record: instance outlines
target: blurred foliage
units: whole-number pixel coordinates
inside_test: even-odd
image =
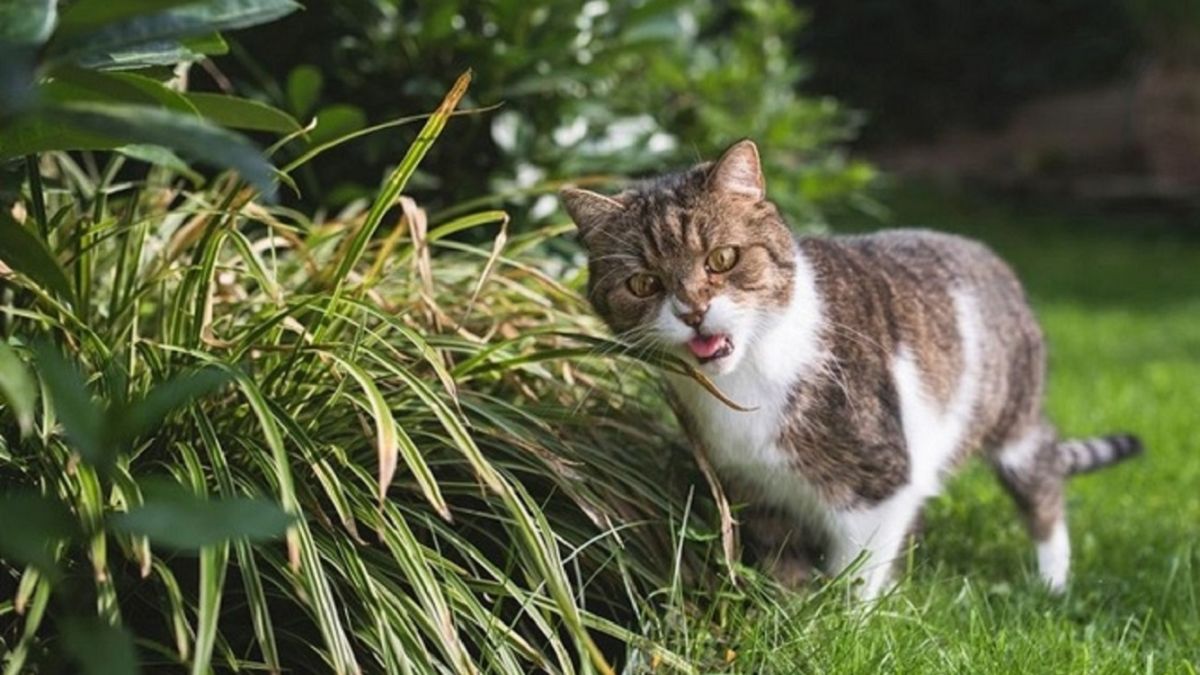
[[[1140,42],[1139,30],[1124,0],[977,0],[972,2],[865,0],[857,3],[838,0],[796,0],[813,14],[804,39],[796,43],[798,53],[814,62],[813,86],[871,114],[864,136],[869,141],[909,135],[930,135],[955,123],[989,127],[1003,122],[1016,105],[1038,94],[1109,80],[1127,67]],[[1151,4],[1163,2],[1200,6],[1195,0],[1134,0]]]
[[[1200,64],[1200,3],[1195,0],[1127,0],[1132,14],[1136,19],[1152,49],[1160,56],[1177,63]]]
[[[219,31],[238,29],[276,19],[300,8],[293,0],[230,0],[142,2],[131,1],[83,0],[68,4],[61,12],[55,0],[0,1],[0,163],[27,156],[32,168],[37,153],[64,150],[104,150],[190,173],[176,151],[189,159],[220,168],[233,168],[265,193],[274,189],[270,164],[247,139],[225,127],[284,133],[300,131],[297,123],[284,113],[261,104],[229,95],[184,93],[174,67],[228,51]],[[47,217],[38,210],[37,216],[44,235]]]
[[[502,104],[501,109],[453,122],[454,141],[433,149],[418,182],[423,202],[439,207],[491,193],[507,196],[509,206],[527,206],[534,220],[550,215],[556,207],[547,182],[597,175],[654,173],[716,156],[729,142],[753,136],[764,150],[772,194],[801,224],[819,219],[817,207],[838,202],[870,182],[874,173],[866,165],[849,162],[832,147],[854,136],[855,118],[830,99],[798,95],[806,71],[790,50],[805,18],[785,0],[690,1],[684,0],[523,0],[410,2],[358,0],[334,3],[320,0],[288,19],[244,33],[234,48],[242,67],[221,66],[239,90],[256,91],[298,116],[333,112],[353,125],[433,108],[453,75],[470,67],[476,76],[466,107]],[[300,182],[310,203],[340,203],[368,194],[381,173],[412,139],[409,133],[379,134],[339,151]]]

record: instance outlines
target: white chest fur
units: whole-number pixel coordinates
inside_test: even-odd
[[[822,306],[811,269],[798,251],[794,296],[787,310],[764,323],[760,333],[747,342],[742,362],[730,373],[713,376],[713,382],[730,398],[751,411],[739,411],[728,407],[687,377],[670,376],[668,381],[694,421],[709,458],[723,479],[741,484],[756,502],[778,506],[801,520],[823,526],[833,537],[829,566],[834,573],[844,569],[865,549],[869,559],[861,572],[868,578],[863,593],[869,597],[881,589],[908,526],[925,499],[939,491],[942,472],[962,443],[977,399],[982,365],[979,310],[972,294],[960,291],[952,293],[963,352],[963,370],[948,406],[939,406],[928,396],[919,367],[904,344],[892,355],[891,374],[897,390],[910,466],[909,482],[885,501],[864,509],[838,510],[825,503],[811,484],[790,465],[790,454],[778,446],[780,429],[794,385],[799,380],[826,367],[826,355],[821,348]]]
[[[789,455],[776,444],[793,385],[803,376],[820,366],[822,359],[818,337],[821,319],[821,307],[812,272],[802,255],[798,254],[792,301],[784,312],[763,322],[763,328],[742,348],[746,350],[741,362],[733,372],[712,377],[714,384],[733,401],[751,410],[741,411],[728,407],[688,377],[670,376],[668,381],[697,425],[697,430],[718,473],[755,491],[756,501],[772,503],[807,519],[820,511],[815,490],[789,466]]]

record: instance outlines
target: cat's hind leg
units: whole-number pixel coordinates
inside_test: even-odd
[[[1069,573],[1071,552],[1065,511],[1064,488],[1065,477],[1056,444],[1056,435],[1049,424],[1041,423],[1014,435],[993,456],[993,465],[1002,483],[1013,498],[1037,547],[1038,571],[1043,582],[1052,592],[1060,592],[1065,589]]]

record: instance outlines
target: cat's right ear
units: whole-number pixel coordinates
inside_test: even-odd
[[[574,188],[563,188],[560,192],[560,198],[565,209],[578,228],[581,239],[586,245],[589,235],[607,222],[614,218],[624,210],[624,205],[614,199],[589,190]]]

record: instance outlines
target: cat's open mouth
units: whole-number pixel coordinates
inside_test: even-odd
[[[697,335],[687,342],[687,347],[701,364],[708,363],[727,356],[733,352],[733,345],[728,335],[718,334],[714,335]]]

